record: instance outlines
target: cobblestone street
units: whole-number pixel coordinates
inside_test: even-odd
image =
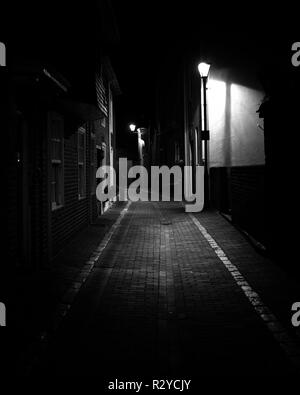
[[[229,375],[240,376],[294,375],[299,361],[299,334],[291,324],[291,305],[300,299],[300,288],[296,279],[292,279],[272,262],[258,254],[241,233],[220,215],[209,211],[192,215],[187,214],[180,203],[133,202],[115,228],[85,281],[76,296],[69,312],[59,326],[39,365],[34,369],[33,374],[56,375],[97,375],[105,380],[119,378],[138,379],[144,376],[160,378],[167,376],[182,378]]]

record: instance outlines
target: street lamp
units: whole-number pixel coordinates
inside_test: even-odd
[[[207,81],[209,73],[210,68],[210,64],[202,62],[198,65],[198,69],[201,79],[201,87],[203,94],[203,109],[200,104],[201,126],[201,138],[204,142],[204,207],[208,208],[209,204],[209,181],[208,158],[208,147],[209,135],[207,115]]]
[[[209,73],[210,65],[210,64],[203,62],[201,62],[198,66],[198,70],[200,74],[201,77],[204,78],[206,77],[207,78]]]

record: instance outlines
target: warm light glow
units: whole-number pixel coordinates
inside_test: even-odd
[[[225,118],[226,100],[227,87],[226,82],[213,79],[210,78],[207,85],[208,107],[209,129],[214,132],[214,137],[219,129],[224,127]],[[203,98],[202,103],[203,105]]]
[[[209,160],[210,166],[244,166],[254,164],[261,164],[264,160],[264,148],[263,133],[257,130],[257,117],[255,116],[257,108],[263,97],[263,93],[257,90],[244,86],[225,81],[217,80],[211,74],[207,86],[208,120],[210,133]]]
[[[130,124],[129,127],[132,132],[134,132],[136,128],[136,125],[134,124]]]
[[[200,74],[201,77],[207,77],[209,73],[210,65],[210,64],[203,62],[201,62],[198,66],[198,70]]]

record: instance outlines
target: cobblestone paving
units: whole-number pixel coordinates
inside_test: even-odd
[[[71,375],[97,375],[106,379],[137,379],[144,376],[160,378],[174,376],[182,378],[225,375],[240,376],[294,375],[295,370],[265,324],[191,219],[177,203],[140,202],[133,203],[77,296],[70,312],[57,333],[36,373],[42,374]],[[298,283],[283,274],[282,270],[266,259],[258,255],[238,231],[217,213],[197,213],[198,218],[268,306],[297,340],[296,332],[290,327],[290,305],[300,299]]]

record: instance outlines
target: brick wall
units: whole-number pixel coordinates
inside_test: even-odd
[[[47,143],[44,137],[47,130],[47,125],[45,116],[45,112],[43,112],[38,108],[30,121],[30,133],[31,139],[29,148],[31,157],[30,160],[31,165],[30,172],[31,185],[29,191],[29,199],[31,208],[32,248],[32,259],[36,267],[41,266],[47,259],[48,237],[48,227],[47,220],[48,214],[47,191]]]
[[[214,206],[222,212],[228,213],[232,215],[232,220],[238,225],[262,243],[264,243],[266,239],[265,198],[265,166],[239,166],[227,168],[221,167],[211,168],[210,172],[211,194],[211,200]]]
[[[86,192],[85,197],[80,199],[78,197],[78,150],[77,146],[78,142],[77,133],[77,128],[73,129],[71,134],[65,135],[64,142],[64,205],[59,209],[52,211],[51,218],[52,248],[52,255],[55,256],[60,249],[70,240],[72,236],[82,228],[89,224],[89,203],[90,195],[89,191],[90,181],[90,175],[89,168],[90,165],[89,150],[90,130],[87,126],[86,131]],[[67,120],[65,120],[67,127],[68,129]]]
[[[210,168],[210,198],[212,205],[218,209],[218,210],[227,214],[231,214],[231,203],[230,182],[229,184],[230,176],[230,169],[226,167],[219,167],[215,168]]]
[[[264,172],[264,166],[246,166],[244,167],[231,167],[230,172],[231,198],[232,202],[232,219],[243,228],[256,238],[263,243],[265,242],[265,213]]]
[[[15,119],[12,120],[14,121],[7,125],[8,132],[6,136],[8,144],[7,145],[7,158],[8,162],[5,168],[7,172],[7,199],[4,204],[7,204],[7,233],[6,235],[8,244],[6,246],[8,249],[8,259],[12,262],[17,262],[18,242],[19,233],[18,230],[18,211],[17,213],[18,207],[17,195],[18,191],[18,173],[16,157],[16,138],[16,123]],[[4,209],[2,215],[4,217]],[[3,246],[6,244],[4,241]]]
[[[102,127],[100,121],[86,123],[86,137],[85,198],[79,199],[78,195],[78,125],[74,125],[74,121],[64,117],[65,130],[64,143],[64,199],[63,206],[55,210],[51,210],[50,194],[51,188],[50,145],[48,119],[48,110],[37,105],[23,114],[20,120],[16,119],[11,136],[15,136],[11,144],[11,150],[9,172],[8,195],[9,199],[8,210],[10,221],[8,228],[8,246],[10,255],[20,268],[40,269],[56,255],[72,238],[79,231],[93,222],[102,213],[95,195],[96,188],[92,188],[91,181],[92,174],[91,169],[91,133],[96,134],[92,144],[106,143],[106,150],[107,164],[109,164],[108,124]],[[19,174],[16,158],[18,149],[21,154]],[[94,161],[96,171],[97,167],[96,150]],[[24,155],[28,158],[24,162]]]

